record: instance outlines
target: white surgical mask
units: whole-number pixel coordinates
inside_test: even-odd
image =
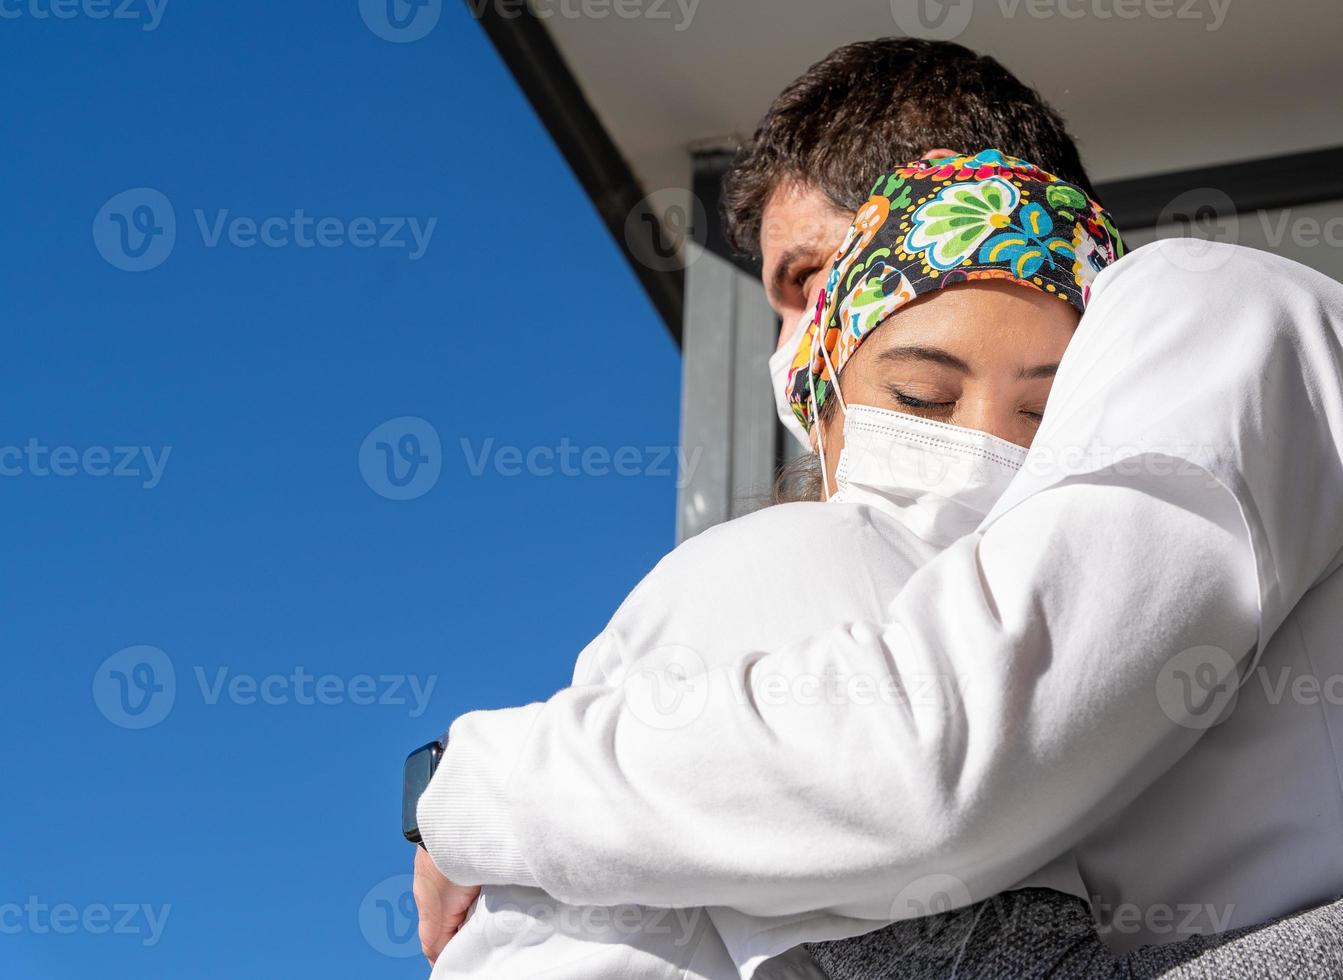
[[[893,505],[899,510],[903,525],[924,540],[941,548],[977,529],[1022,466],[1027,456],[1026,448],[982,432],[869,406],[849,405],[845,407],[844,444],[836,470],[836,491],[829,499],[838,502],[869,502],[888,509]]]
[[[776,411],[783,426],[804,448],[811,450],[811,443],[807,432],[794,413],[788,397],[787,385],[788,373],[796,354],[799,343],[813,318],[811,313],[801,318],[792,336],[768,360],[772,389],[776,405]]]

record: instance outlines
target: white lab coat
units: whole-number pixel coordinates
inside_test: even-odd
[[[899,509],[878,499],[870,503],[801,503],[775,507],[706,531],[673,551],[632,591],[605,629],[578,657],[573,685],[614,687],[660,677],[655,672],[674,664],[684,669],[685,685],[665,674],[664,702],[641,707],[643,722],[674,731],[694,711],[696,692],[692,678],[735,661],[744,649],[787,643],[839,622],[878,618],[916,569],[941,550],[941,543],[926,542],[905,529]],[[464,930],[450,942],[434,972],[435,980],[463,977],[639,978],[643,980],[731,980],[739,974],[729,949],[750,947],[760,934],[789,924],[719,909],[690,909],[679,919],[627,906],[628,927],[618,932],[613,913],[597,917],[555,901],[534,888],[487,884]],[[775,980],[808,980],[819,975],[799,950],[789,962],[776,962],[760,974]],[[845,936],[871,931],[875,923],[811,915],[813,929],[827,925],[826,935]],[[422,825],[428,834],[451,833],[452,817],[441,815]],[[731,773],[709,773],[705,777],[731,779]]]
[[[1202,932],[1286,913],[1343,890],[1343,788],[1334,741],[1343,724],[1338,705],[1294,705],[1288,710],[1239,706],[1206,738],[1204,697],[1180,698],[1182,682],[1196,675],[1208,691],[1261,665],[1343,674],[1343,605],[1335,597],[1343,536],[1343,286],[1289,261],[1231,246],[1157,242],[1105,271],[1062,366],[1027,467],[981,529],[923,566],[878,616],[825,629],[797,643],[763,645],[703,674],[693,716],[671,732],[640,720],[641,705],[655,703],[657,675],[627,677],[619,687],[576,685],[540,705],[464,715],[451,728],[452,741],[419,813],[434,860],[454,880],[537,886],[571,904],[717,905],[788,924],[731,953],[744,975],[808,934],[807,923],[830,915],[874,922],[922,914],[935,895],[965,904],[1005,889],[1075,844],[1098,905],[1138,901],[1148,920],[1122,944],[1182,938],[1151,924],[1151,909],[1191,901],[1220,911]],[[751,696],[756,676],[782,677],[784,686],[833,673],[866,676],[908,692],[934,685],[938,696],[870,706]],[[809,568],[807,544],[797,545],[798,581]]]

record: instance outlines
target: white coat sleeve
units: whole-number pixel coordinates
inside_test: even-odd
[[[1284,260],[1228,246],[1199,245],[1200,269],[1188,244],[1144,248],[1101,276],[1090,311],[1069,351],[1025,470],[984,526],[916,573],[881,623],[851,623],[777,650],[747,652],[734,664],[672,686],[655,674],[632,674],[619,688],[577,687],[525,708],[466,714],[453,725],[445,761],[420,807],[430,852],[444,872],[459,882],[513,880],[578,904],[725,905],[764,916],[822,909],[882,921],[922,913],[924,890],[975,901],[1013,885],[1134,796],[1194,745],[1220,692],[1243,673],[1302,593],[1337,564],[1343,535],[1342,287]]]

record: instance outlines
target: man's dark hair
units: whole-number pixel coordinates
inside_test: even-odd
[[[742,254],[760,256],[762,211],[774,190],[794,181],[818,186],[837,206],[852,212],[862,205],[878,177],[916,160],[928,149],[943,147],[970,154],[990,147],[1029,161],[1095,196],[1076,146],[1059,114],[997,61],[954,43],[901,38],[887,38],[850,44],[836,50],[782,92],[767,112],[750,145],[742,149],[725,177],[723,188],[724,227],[730,244]]]

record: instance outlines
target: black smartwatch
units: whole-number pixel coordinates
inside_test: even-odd
[[[446,740],[446,734],[443,739],[431,742],[417,749],[408,755],[404,764],[403,787],[402,830],[404,837],[412,843],[424,846],[418,823],[417,810],[419,800],[428,787],[444,751]]]

